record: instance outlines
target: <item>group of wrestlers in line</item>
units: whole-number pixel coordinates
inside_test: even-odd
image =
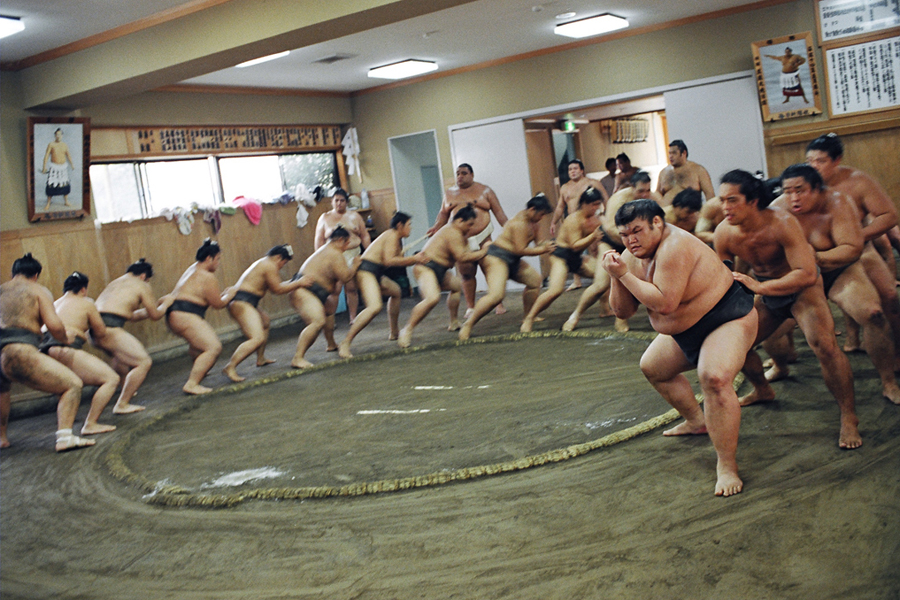
[[[898,224],[892,200],[868,174],[841,163],[844,148],[832,133],[808,144],[807,163],[790,166],[780,177],[783,194],[775,200],[766,181],[738,169],[723,175],[717,195],[705,168],[687,159],[687,146],[678,139],[669,146],[670,165],[660,175],[657,191],[651,191],[650,177],[620,158],[613,184],[586,178],[582,162],[571,160],[556,211],[541,193],[528,201],[524,210],[508,219],[491,189],[475,181],[471,165],[461,164],[423,250],[407,257],[403,242],[412,229],[409,215],[396,212],[387,231],[371,241],[359,214],[347,210],[348,195],[340,189],[317,224],[315,250],[292,280],[282,281],[279,272],[293,256],[289,246],[277,246],[247,269],[235,285],[222,292],[214,275],[221,256],[217,243],[207,240],[170,294],[155,300],[148,283],[153,268],[142,258],[92,302],[86,297],[87,277],[77,272],[65,280],[64,295],[53,304],[49,291],[36,283],[41,267],[29,254],[15,262],[12,280],[2,286],[3,445],[6,441],[10,379],[59,395],[57,451],[94,444],[71,432],[82,384],[99,385],[81,433],[85,436],[115,429],[96,420],[124,377],[114,414],[144,409],[129,402],[151,368],[151,359],[139,341],[121,328],[128,321],[166,318],[170,329],[187,340],[195,360],[184,392],[197,395],[211,391],[200,384],[221,353],[221,342],[203,317],[207,307],[228,308],[247,339],[238,346],[223,372],[234,381],[242,381],[236,367],[255,352],[258,366],[265,365],[269,318],[257,305],[265,293],[290,294],[291,303],[306,324],[299,336],[292,367],[309,368],[305,354],[323,329],[329,348],[349,359],[352,341],[388,303],[390,338],[408,348],[415,328],[448,290],[449,329],[467,340],[478,321],[502,303],[509,278],[524,284],[522,332],[531,330],[540,313],[562,294],[569,273],[592,279],[562,329],[574,330],[585,310],[608,292],[608,306],[621,332],[642,303],[658,335],[643,355],[640,366],[648,381],[686,419],[663,435],[709,434],[718,456],[715,495],[730,496],[743,489],[735,459],[741,406],[775,399],[770,381],[786,376],[793,352],[792,331],[799,326],[820,362],[825,383],[841,409],[840,448],[861,447],[850,364],[837,343],[828,298],[846,311],[848,327],[862,326],[862,344],[880,374],[884,397],[900,405],[900,392],[895,379],[900,344],[900,305],[891,268],[872,243]],[[388,276],[391,269],[412,267],[422,300],[413,307],[407,325],[399,329],[400,286]],[[341,285],[347,287],[350,330],[339,345],[334,338],[334,314]],[[541,294],[542,275],[521,258],[549,254],[548,288]],[[111,366],[78,348],[88,336],[112,357]],[[697,368],[704,404],[701,409],[683,372]],[[739,400],[731,382],[743,370],[754,391]],[[488,292],[476,301],[473,276],[478,265],[485,271]],[[754,348],[762,342],[774,364],[767,372]],[[545,238],[539,225],[547,217],[555,239]],[[504,229],[492,240],[491,212]],[[458,319],[461,291],[468,307],[463,322]],[[358,314],[358,292],[366,307]]]

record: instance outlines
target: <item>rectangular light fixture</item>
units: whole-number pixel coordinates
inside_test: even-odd
[[[395,80],[410,77],[437,70],[438,66],[435,62],[412,59],[408,59],[403,61],[379,67],[373,68],[368,71],[368,77],[375,78],[390,79]]]
[[[24,30],[25,29],[25,25],[19,17],[0,16],[0,38],[4,38]]]
[[[554,28],[554,33],[560,35],[575,38],[581,38],[593,36],[629,27],[628,21],[621,17],[606,13],[596,16],[582,19],[558,25]]]
[[[291,51],[284,51],[282,52],[262,57],[241,63],[235,66],[237,68],[243,68],[259,64],[287,56]]]

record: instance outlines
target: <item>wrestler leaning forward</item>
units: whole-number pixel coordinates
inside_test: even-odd
[[[152,359],[142,343],[124,328],[125,323],[146,319],[159,320],[165,316],[165,312],[172,301],[172,297],[155,298],[149,282],[153,275],[152,264],[142,258],[128,267],[124,275],[110,282],[96,300],[96,306],[105,325],[105,332],[103,336],[92,337],[93,343],[112,357],[111,367],[122,377],[122,388],[113,409],[113,414],[125,414],[141,411],[146,407],[130,403],[152,367]]]
[[[296,350],[290,365],[294,368],[301,369],[313,366],[304,356],[323,329],[330,326],[333,332],[335,304],[328,301],[339,283],[346,283],[353,278],[361,262],[360,256],[354,257],[348,266],[344,254],[353,242],[350,232],[338,225],[331,232],[327,242],[306,259],[293,279],[302,282],[302,286],[293,291],[290,295],[291,304],[307,325],[299,334]]]
[[[210,307],[217,309],[225,308],[233,298],[237,290],[234,286],[222,292],[214,274],[220,263],[221,257],[221,250],[217,242],[207,239],[196,253],[196,261],[183,274],[169,296],[174,299],[166,312],[167,322],[172,332],[182,337],[189,343],[191,355],[194,359],[188,380],[182,388],[185,393],[195,395],[209,393],[213,389],[200,385],[203,379],[215,363],[222,349],[222,345],[214,329],[205,319],[206,310]]]
[[[92,339],[101,339],[106,333],[106,327],[92,299],[87,297],[88,277],[84,274],[77,271],[66,277],[63,286],[64,294],[54,302],[54,306],[67,331],[67,342],[62,342],[54,338],[50,332],[46,332],[40,346],[41,351],[70,368],[86,385],[98,386],[91,401],[90,408],[81,431],[82,436],[114,431],[116,426],[98,423],[98,419],[114,394],[120,381],[120,376],[103,360],[82,349],[87,341],[89,331]]]
[[[298,280],[282,281],[279,272],[293,257],[293,251],[290,245],[279,245],[270,249],[265,257],[259,259],[246,269],[234,286],[237,291],[228,306],[229,313],[239,325],[244,335],[247,339],[236,348],[229,362],[222,372],[234,382],[242,382],[245,378],[237,374],[236,367],[256,351],[257,354],[256,366],[261,367],[275,362],[265,357],[265,350],[269,334],[270,319],[267,313],[259,307],[259,303],[268,291],[277,294],[286,294],[304,285]]]
[[[732,383],[756,337],[757,317],[751,292],[735,281],[730,271],[707,245],[688,232],[665,223],[663,209],[653,200],[642,199],[624,204],[616,213],[615,222],[627,250],[623,253],[608,249],[600,261],[611,277],[610,305],[618,317],[627,318],[634,314],[641,303],[645,306],[652,326],[659,333],[642,356],[640,366],[647,379],[666,401],[676,409],[686,421],[662,433],[666,436],[709,434],[717,455],[715,495],[730,496],[742,491],[743,483],[739,476],[736,457],[741,411]],[[697,368],[704,404],[700,408],[685,372]]]
[[[72,429],[81,397],[83,383],[77,375],[64,365],[40,352],[38,348],[43,325],[58,341],[67,342],[66,326],[55,312],[52,296],[48,289],[36,283],[43,266],[29,253],[15,261],[12,268],[12,279],[0,286],[0,447],[9,447],[7,428],[11,406],[11,382],[18,382],[39,391],[59,395],[57,410],[56,452],[60,452],[94,445],[95,441],[74,435]]]

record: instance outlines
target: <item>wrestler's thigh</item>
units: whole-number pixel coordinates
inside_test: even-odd
[[[593,280],[595,285],[607,285],[609,282],[609,275],[602,265],[602,257],[608,250],[614,250],[611,246],[605,243],[600,243],[599,248],[599,258],[595,260]]]
[[[540,288],[542,284],[542,278],[541,274],[523,260],[520,260],[518,269],[513,279],[529,288]]]
[[[442,289],[455,293],[460,292],[462,288],[462,283],[460,278],[454,275],[448,271],[445,275],[442,284]]]
[[[357,286],[361,293],[364,303],[368,306],[380,303],[381,299],[381,285],[375,275],[366,271],[358,271],[356,278]]]
[[[114,358],[120,362],[130,367],[134,367],[141,362],[150,358],[146,350],[140,341],[128,332],[120,328],[107,328],[107,337],[103,339],[102,348],[112,353]]]
[[[582,256],[582,262],[578,274],[588,278],[594,278],[596,275],[596,269],[598,268],[600,261],[595,256],[589,255]]]
[[[494,256],[488,255],[484,259],[483,263],[485,268],[485,277],[488,285],[489,291],[500,291],[505,290],[505,285],[510,275],[507,263],[503,260]]]
[[[680,374],[695,368],[672,337],[668,335],[659,334],[650,344],[642,356],[640,362],[640,367],[648,379],[659,381],[668,381]]]
[[[754,305],[758,315],[758,322],[757,333],[755,343],[760,343],[772,335],[785,320],[777,317],[763,304],[761,296],[756,295]]]
[[[399,285],[393,280],[385,276],[380,279],[380,287],[381,293],[385,296],[396,298],[400,298],[402,291]]]
[[[803,332],[808,342],[813,347],[817,341],[824,341],[830,339],[836,344],[834,336],[834,323],[830,308],[825,298],[823,289],[820,282],[813,286],[802,291],[792,308],[792,313],[798,325]]]
[[[456,266],[458,272],[461,277],[465,277],[467,278],[475,276],[477,269],[478,264],[471,262],[460,262],[456,264]],[[484,264],[484,258],[479,264]]]
[[[242,331],[246,337],[251,337],[255,334],[261,333],[264,329],[263,321],[259,312],[248,303],[240,301],[229,304],[229,310],[232,316],[238,323]]]
[[[173,311],[169,316],[169,324],[173,331],[187,340],[191,347],[196,350],[204,351],[212,349],[219,344],[219,340],[211,326],[207,323],[205,319],[196,314],[179,311]]]
[[[441,290],[442,283],[437,281],[437,276],[431,268],[420,265],[414,266],[414,273],[418,286],[420,296],[423,300],[430,299],[439,298]]]
[[[339,301],[341,290],[343,285],[341,282],[337,282],[334,292],[328,296],[324,305],[326,314],[333,314],[336,312]]]
[[[63,364],[41,353],[35,348],[29,345],[21,344],[16,344],[5,347],[2,354],[2,370],[9,379],[26,385],[34,389],[54,394],[61,394],[71,388],[82,386],[81,381],[76,374]]]
[[[119,379],[118,374],[106,363],[97,357],[85,351],[81,350],[68,349],[72,354],[71,364],[67,365],[86,385],[101,385],[109,381],[114,381]]]
[[[550,257],[550,272],[548,278],[548,291],[552,293],[561,293],[564,289],[568,273],[568,268],[565,260],[552,254]]]
[[[869,244],[867,244],[860,259],[865,271],[878,293],[883,304],[897,298],[896,282],[896,278],[892,277],[889,269],[884,261],[873,247]]]
[[[315,321],[324,322],[326,317],[326,307],[314,294],[306,290],[298,289],[296,296],[297,300],[293,306],[303,320],[307,323],[311,323]]]
[[[733,380],[745,363],[747,354],[754,343],[756,338],[758,325],[758,314],[755,309],[743,317],[724,323],[708,335],[702,343],[698,361],[698,370],[701,380],[712,378],[724,378]]]
[[[872,313],[881,310],[881,302],[877,291],[859,262],[856,262],[848,267],[836,280],[829,293],[829,298],[849,315],[858,323],[865,322]]]

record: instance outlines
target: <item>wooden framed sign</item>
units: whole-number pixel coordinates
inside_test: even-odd
[[[900,84],[900,36],[897,36],[864,43],[825,50],[826,78],[828,85],[831,116],[841,116],[856,113],[876,111],[900,107],[900,96],[897,89]]]
[[[820,43],[825,47],[837,42],[844,43],[888,31],[895,28],[900,29],[900,0],[817,0],[817,17]]]

